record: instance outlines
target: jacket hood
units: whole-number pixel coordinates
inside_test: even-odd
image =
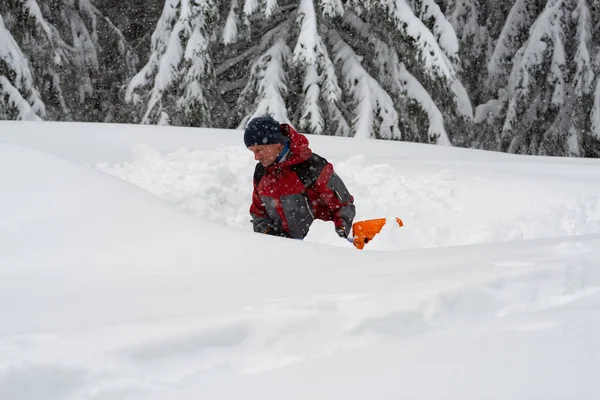
[[[299,133],[292,127],[288,124],[281,124],[280,126],[282,134],[290,139],[290,155],[286,160],[276,165],[281,168],[297,164],[306,160],[312,156],[312,151],[309,147],[309,142],[306,136]]]

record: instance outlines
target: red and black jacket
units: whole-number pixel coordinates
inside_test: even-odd
[[[290,153],[285,160],[265,168],[258,162],[254,175],[254,188],[250,212],[255,232],[274,234],[294,238],[305,238],[314,219],[333,221],[336,227],[342,226],[351,227],[355,214],[354,200],[341,179],[334,171],[331,163],[311,151],[308,140],[304,135],[297,133],[289,124],[281,124],[282,134],[290,139]]]

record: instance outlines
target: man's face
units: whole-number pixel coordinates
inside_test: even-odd
[[[247,148],[254,153],[254,158],[259,162],[265,167],[267,167],[274,163],[277,158],[283,149],[283,144],[269,144],[265,145],[254,145]]]

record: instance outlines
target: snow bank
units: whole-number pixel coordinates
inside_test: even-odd
[[[600,191],[585,184],[568,183],[567,186],[555,187],[526,178],[518,179],[491,171],[464,172],[454,168],[445,168],[429,171],[387,163],[379,163],[362,155],[334,161],[336,169],[356,198],[357,220],[364,219],[397,216],[403,219],[406,227],[385,233],[367,250],[395,250],[463,245],[600,233]],[[189,151],[183,148],[175,152],[163,154],[141,143],[133,149],[132,161],[121,164],[98,164],[97,168],[146,189],[168,203],[184,209],[204,219],[227,226],[246,230],[250,227],[248,210],[251,199],[251,177],[255,162],[247,150],[239,146],[221,147],[211,151]],[[305,240],[332,245],[345,246],[334,234],[331,224],[317,222]],[[523,172],[527,174],[527,166],[522,164]]]
[[[241,216],[253,164],[250,153],[236,144],[240,132],[207,131],[73,124],[2,124],[0,143],[0,399],[128,400],[261,398],[274,400],[292,396],[315,399],[411,398],[426,399],[597,399],[600,394],[596,373],[600,367],[600,325],[597,317],[600,301],[597,162],[491,155],[484,162],[483,153],[399,143],[363,143],[359,156],[350,152],[355,142],[331,138],[314,138],[314,150],[330,157],[356,195],[361,218],[401,214],[408,224],[399,230],[389,225],[367,252],[341,247],[329,224],[318,224],[305,242],[253,234]],[[490,243],[452,247],[455,243]]]

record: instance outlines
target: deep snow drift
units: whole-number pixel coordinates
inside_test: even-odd
[[[309,136],[313,150],[332,161],[356,199],[358,219],[397,215],[405,221],[403,229],[389,225],[362,253],[337,237],[331,224],[317,222],[304,242],[252,234],[248,212],[254,161],[236,131],[110,125],[0,122],[0,399],[136,399],[259,398],[362,399],[366,398],[463,399],[597,399],[600,395],[600,322],[600,161],[592,160],[521,157],[495,153],[402,143]]]

